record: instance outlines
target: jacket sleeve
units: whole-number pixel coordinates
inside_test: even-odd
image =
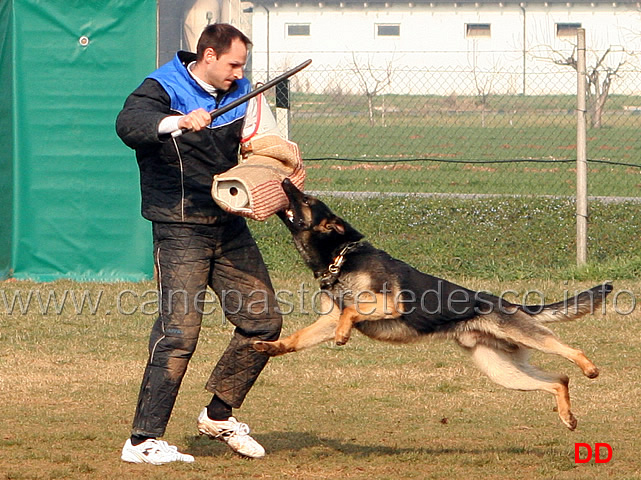
[[[152,79],[145,79],[141,85],[126,99],[125,103],[116,120],[116,132],[123,142],[132,149],[136,149],[163,141],[158,133],[158,126],[161,120],[169,115],[173,114],[170,107],[170,100],[169,96],[160,84]]]

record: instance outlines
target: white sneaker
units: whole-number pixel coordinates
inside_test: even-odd
[[[133,446],[129,438],[123,446],[121,460],[132,463],[146,463],[156,465],[160,465],[171,462],[180,461],[190,463],[194,462],[194,457],[190,455],[180,453],[176,446],[170,446],[167,442],[154,439],[149,439],[138,445]]]
[[[265,456],[265,449],[249,435],[250,431],[248,425],[238,422],[233,416],[225,421],[215,421],[210,419],[207,414],[207,410],[205,407],[200,414],[197,421],[198,430],[201,435],[206,435],[213,439],[217,439],[225,442],[235,452],[241,455],[252,458],[260,458]]]

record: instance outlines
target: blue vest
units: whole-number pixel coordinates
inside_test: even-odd
[[[207,92],[196,82],[180,59],[177,54],[173,60],[162,66],[147,77],[159,82],[168,94],[171,100],[171,109],[182,114],[186,114],[198,108],[202,108],[209,112],[228,104],[249,92],[252,88],[250,83],[245,77],[235,81],[236,88],[221,96],[218,100]],[[245,116],[248,103],[244,103],[216,118],[210,127],[215,127],[225,125]]]

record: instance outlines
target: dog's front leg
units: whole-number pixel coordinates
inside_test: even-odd
[[[271,356],[276,356],[301,350],[312,347],[321,343],[331,340],[334,336],[339,316],[337,307],[330,314],[320,316],[317,321],[307,327],[297,331],[289,336],[272,342],[264,341],[255,341],[252,346],[255,350],[265,353]]]
[[[354,323],[362,316],[357,311],[356,307],[354,305],[346,307],[339,317],[337,326],[335,332],[335,336],[334,336],[336,345],[345,345],[349,340]]]
[[[375,321],[387,318],[392,318],[400,316],[401,314],[392,298],[382,293],[373,293],[365,290],[355,297],[355,303],[345,308],[340,315],[336,329],[335,338],[336,345],[345,345],[349,340],[353,326],[357,323],[363,321]]]

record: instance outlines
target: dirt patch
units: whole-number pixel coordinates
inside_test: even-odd
[[[403,170],[411,170],[418,171],[423,170],[423,167],[418,165],[399,164],[389,165],[367,164],[358,164],[346,166],[338,165],[330,166],[330,169],[341,171],[360,170],[371,171],[390,170],[388,171]]]
[[[556,173],[560,172],[560,168],[556,167],[557,168],[540,168],[526,167],[522,170],[527,173]]]
[[[462,168],[465,170],[479,172],[496,172],[498,169],[494,167],[484,166],[479,166],[467,164]]]

